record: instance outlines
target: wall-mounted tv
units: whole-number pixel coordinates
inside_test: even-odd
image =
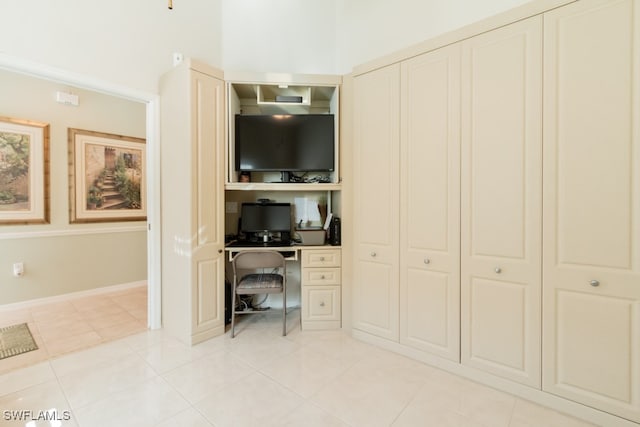
[[[335,129],[335,120],[333,114],[309,114],[307,115],[235,115],[235,165],[237,171],[279,171],[283,172],[306,171],[334,171]]]

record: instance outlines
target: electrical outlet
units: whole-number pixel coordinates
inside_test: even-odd
[[[24,272],[24,263],[22,262],[17,262],[13,264],[13,274],[15,277],[19,277],[23,276]]]

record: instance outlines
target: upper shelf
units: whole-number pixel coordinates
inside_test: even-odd
[[[236,182],[234,183],[225,183],[225,190],[257,191],[337,191],[341,190],[341,183],[274,183],[248,182]]]
[[[311,88],[307,86],[291,86],[282,84],[280,85],[257,85],[257,105],[279,105],[283,104],[308,106],[311,105]]]

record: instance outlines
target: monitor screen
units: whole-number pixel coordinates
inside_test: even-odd
[[[244,233],[254,233],[266,231],[273,232],[290,232],[291,228],[291,205],[288,203],[243,203],[241,207],[241,231]]]
[[[334,171],[334,163],[335,119],[333,114],[310,114],[306,115],[235,115],[235,165],[237,171]]]

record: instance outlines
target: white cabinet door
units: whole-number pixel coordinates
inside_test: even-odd
[[[224,333],[224,170],[224,89],[221,72],[196,61],[187,60],[161,77],[160,91],[162,99],[161,112],[162,186],[163,190],[162,205],[162,299],[163,329],[191,345]]]
[[[402,63],[401,109],[400,262],[400,343],[456,361],[460,359],[460,221],[460,45],[456,44],[415,58]]]
[[[391,340],[398,340],[398,314],[399,200],[399,112],[400,66],[396,64],[355,77],[354,82],[354,236],[354,251],[353,327],[357,329]]]
[[[208,337],[208,332],[216,328],[224,332],[224,280],[225,274],[224,239],[224,166],[224,82],[211,76],[194,70],[191,74],[191,103],[192,107],[191,122],[193,142],[192,146],[193,178],[192,190],[193,203],[191,217],[193,222],[192,261],[193,274],[192,303],[192,326],[195,341],[200,341],[199,333]]]
[[[463,42],[462,64],[461,257],[461,359],[464,364],[531,386],[540,387],[541,303],[541,201],[542,65],[542,18],[537,16],[478,36]]]
[[[543,389],[556,394],[638,422],[640,417],[640,2],[636,0],[585,0],[545,13],[544,220],[544,316]]]

